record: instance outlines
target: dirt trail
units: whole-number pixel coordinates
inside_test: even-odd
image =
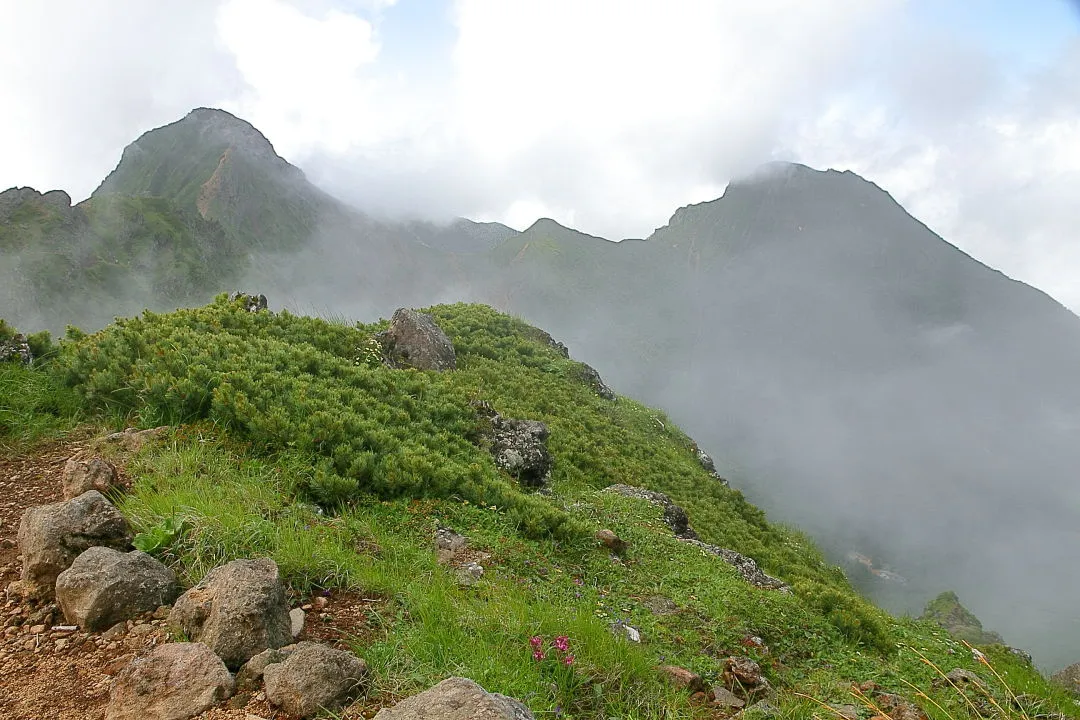
[[[19,579],[20,567],[17,543],[18,522],[27,507],[61,501],[61,473],[67,458],[84,449],[87,443],[63,442],[42,447],[28,455],[0,455],[0,720],[103,720],[112,679],[134,658],[167,641],[164,613],[148,614],[102,633],[88,633],[64,628],[64,618],[54,605],[25,604],[7,589]],[[317,603],[301,638],[333,643],[343,638],[371,633],[367,620],[370,599],[345,594],[331,598],[312,599]],[[201,720],[291,720],[268,706],[262,693],[241,694],[197,717]],[[372,716],[380,704],[361,701],[344,713],[342,719],[355,720]]]

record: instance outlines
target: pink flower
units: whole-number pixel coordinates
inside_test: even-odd
[[[562,661],[565,665],[570,666],[574,663],[574,655],[570,654],[567,654]]]
[[[529,643],[534,649],[538,650],[542,647],[543,641],[542,636],[534,636],[530,638]]]
[[[545,656],[544,651],[538,649],[533,652],[533,657],[535,661],[539,662],[544,660]]]
[[[569,647],[568,640],[568,636],[559,636],[554,639],[554,647],[561,652],[566,652]]]
[[[575,585],[582,586],[584,583],[583,579],[579,578],[574,578],[573,582],[574,582]]]

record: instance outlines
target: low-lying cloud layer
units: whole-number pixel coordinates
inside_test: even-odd
[[[1027,42],[1046,50],[1024,54],[964,28],[1009,23],[1004,11],[975,4],[947,13],[931,2],[774,0],[748,5],[680,0],[657,10],[655,3],[467,0],[419,5],[416,0],[352,2],[324,0],[202,0],[152,7],[135,0],[108,0],[89,6],[74,2],[7,3],[0,12],[0,91],[6,110],[0,121],[0,186],[64,187],[77,199],[86,196],[118,159],[120,149],[140,132],[176,119],[196,105],[221,106],[251,121],[316,181],[365,209],[389,214],[497,219],[521,228],[542,215],[608,238],[644,237],[678,206],[719,196],[730,178],[772,158],[859,171],[886,188],[936,230],[986,262],[1049,291],[1072,308],[1080,307],[1080,291],[1071,280],[1080,266],[1080,249],[1068,241],[1080,213],[1067,190],[1080,179],[1080,87],[1077,76],[1080,18],[1064,2],[1040,4],[1038,33]],[[1017,23],[1036,9],[1017,4]]]

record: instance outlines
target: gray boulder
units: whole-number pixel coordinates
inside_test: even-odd
[[[525,487],[539,488],[545,485],[550,476],[553,460],[547,446],[549,431],[546,425],[540,421],[506,418],[500,415],[485,401],[475,404],[481,416],[485,416],[488,426],[482,434],[482,442],[488,446],[498,467],[513,476]]]
[[[235,679],[237,690],[250,690],[256,688],[263,680],[265,669],[271,664],[285,662],[294,646],[287,646],[281,649],[268,649],[254,656],[243,665],[237,673]]]
[[[267,699],[288,714],[304,718],[312,717],[321,710],[336,710],[366,690],[368,674],[367,664],[353,654],[312,642],[301,642],[294,647],[283,662],[268,664],[263,671]]]
[[[683,539],[697,539],[697,533],[690,527],[688,515],[684,509],[673,502],[670,497],[663,493],[633,486],[622,484],[616,484],[605,488],[605,492],[613,492],[628,497],[642,499],[662,508],[664,521],[676,536]]]
[[[62,477],[63,498],[71,499],[91,490],[95,490],[101,493],[105,493],[117,485],[118,474],[114,465],[103,458],[96,456],[86,458],[75,456],[67,461],[63,470]]]
[[[54,595],[56,578],[73,563],[77,557],[91,547],[102,546],[117,549],[128,549],[132,538],[129,526],[121,514],[101,493],[92,490],[68,501],[28,508],[21,518],[18,533],[18,543],[23,559],[21,582],[23,592],[29,596],[41,599],[51,599]]]
[[[9,339],[0,338],[0,362],[13,362],[28,366],[33,365],[33,355],[28,342],[25,336],[21,334],[17,334]]]
[[[692,539],[683,539],[688,543],[696,546],[708,553],[719,557],[729,564],[736,568],[747,582],[762,589],[775,590],[785,593],[791,593],[791,588],[781,580],[767,575],[753,559],[731,550]]]
[[[588,364],[580,363],[579,374],[583,382],[593,389],[599,397],[608,400],[616,400],[617,397],[613,390],[604,382],[598,371]]]
[[[232,695],[234,687],[232,678],[222,661],[206,646],[199,643],[169,643],[156,647],[149,655],[134,660],[120,673],[112,686],[104,720],[187,720],[209,709]]]
[[[277,566],[272,560],[264,558],[255,560],[237,560],[211,570],[199,584],[182,595],[176,602],[168,618],[170,628],[191,640],[206,644],[232,669],[238,668],[255,655],[269,648],[278,648],[292,643],[289,609]]]
[[[408,367],[424,370],[443,371],[456,369],[456,356],[452,343],[431,315],[405,308],[394,311],[389,328],[375,336],[382,348],[387,363],[394,367]]]
[[[532,713],[520,701],[501,695],[487,692],[475,682],[465,678],[451,677],[423,692],[405,699],[390,708],[384,708],[375,715],[376,720],[534,720]]]
[[[267,310],[268,305],[266,296],[261,294],[249,294],[237,291],[232,293],[229,297],[229,301],[236,303],[239,302],[247,312],[252,313]]]
[[[175,573],[155,558],[136,550],[126,553],[105,547],[92,547],[79,555],[68,569],[59,574],[56,583],[57,602],[69,624],[77,625],[86,631],[99,631],[175,601],[180,589]]]

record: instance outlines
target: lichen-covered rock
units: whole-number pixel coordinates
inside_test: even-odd
[[[189,639],[206,644],[232,669],[238,668],[253,656],[269,648],[278,648],[292,643],[291,622],[284,590],[276,564],[269,558],[252,560],[237,560],[211,570],[199,584],[182,595],[176,602],[169,616],[169,626]]]
[[[719,557],[729,564],[736,568],[747,582],[762,589],[775,590],[785,593],[791,593],[791,588],[781,580],[768,575],[762,570],[755,560],[734,551],[693,539],[684,539],[684,541],[697,547],[708,553]]]
[[[207,647],[199,643],[166,643],[157,647],[147,656],[133,661],[121,672],[112,686],[104,720],[187,720],[209,709],[232,695],[234,686],[232,678],[222,661]]]
[[[598,371],[588,364],[583,363],[579,363],[579,374],[583,382],[593,389],[598,396],[606,400],[616,400],[617,397],[613,390],[603,381]]]
[[[312,717],[321,710],[336,710],[362,693],[366,689],[368,670],[366,663],[352,654],[313,642],[302,642],[292,648],[284,662],[268,664],[263,671],[267,700],[289,714],[303,718]]]
[[[663,520],[677,537],[685,539],[697,539],[697,534],[690,526],[687,512],[680,506],[675,504],[666,494],[638,487],[622,484],[616,484],[607,487],[604,491],[613,492],[625,496],[644,500],[662,508],[663,512]]]
[[[439,527],[436,531],[434,540],[438,561],[444,564],[448,564],[466,549],[467,545],[467,538],[450,528],[444,527]]]
[[[503,695],[488,692],[472,680],[458,677],[451,677],[423,692],[405,699],[390,708],[384,708],[375,715],[375,720],[534,720],[534,716],[521,702]]]
[[[60,573],[69,568],[76,558],[91,547],[100,546],[123,550],[128,548],[132,538],[128,524],[119,512],[101,493],[92,490],[64,502],[28,508],[21,518],[18,533],[18,544],[23,558],[21,588],[27,596],[42,599],[50,599],[54,596],[56,580]]]
[[[172,603],[179,593],[180,589],[175,573],[158,560],[137,550],[125,553],[106,547],[92,547],[78,556],[69,568],[58,575],[55,588],[57,601],[68,623],[78,626],[87,631],[100,631],[141,614]]]
[[[80,457],[76,456],[69,459],[66,463],[62,473],[62,490],[64,499],[71,499],[91,490],[95,490],[103,494],[117,485],[118,474],[114,465],[103,458],[95,456],[91,457]]]
[[[268,305],[266,296],[261,294],[249,294],[237,291],[231,294],[229,298],[230,302],[240,303],[247,312],[252,313],[267,310]]]
[[[139,450],[146,441],[162,435],[168,430],[168,426],[161,426],[150,429],[138,430],[135,428],[127,428],[123,431],[110,434],[99,439],[96,443],[115,443],[120,445],[124,449],[131,452],[135,452]]]
[[[32,366],[34,357],[29,344],[25,336],[21,334],[17,334],[9,339],[0,338],[0,362],[14,362],[26,366]]]
[[[549,431],[546,425],[540,421],[505,418],[486,403],[476,403],[477,411],[487,420],[487,427],[481,440],[488,446],[497,466],[516,478],[525,488],[542,488],[550,476],[553,460],[547,446]]]
[[[394,367],[409,367],[423,370],[444,371],[456,369],[456,356],[452,342],[437,324],[431,315],[405,308],[400,308],[393,314],[389,328],[375,336],[382,348],[387,362]]]

